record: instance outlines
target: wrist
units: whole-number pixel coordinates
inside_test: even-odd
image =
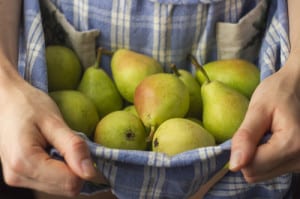
[[[18,82],[25,81],[19,74],[18,72],[16,63],[15,63],[11,60],[7,58],[2,54],[0,52],[0,85],[2,85],[6,86],[10,84],[10,82],[17,84]]]
[[[286,71],[286,72],[290,73],[291,77],[298,77],[300,80],[300,58],[299,54],[294,51],[291,51],[291,52],[288,57],[288,58],[285,63],[283,67],[282,66],[282,70]]]
[[[295,54],[296,53],[290,53],[290,54],[287,60],[284,65],[278,72],[279,77],[278,81],[281,81],[282,85],[283,83],[287,89],[290,89],[296,91],[300,93],[300,56]]]

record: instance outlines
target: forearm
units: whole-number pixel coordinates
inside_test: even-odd
[[[293,58],[293,62],[297,63],[297,65],[300,65],[300,23],[299,18],[300,20],[300,14],[299,10],[300,6],[300,1],[298,0],[287,0],[288,6],[289,26],[289,34],[291,50],[290,53],[290,57]]]
[[[300,1],[298,0],[287,0],[288,6],[289,27],[289,38],[291,50],[290,48],[290,54],[285,65],[286,66],[282,68],[293,82],[294,79],[295,84],[299,85],[300,81],[300,19],[300,14],[299,10],[300,6]]]
[[[300,6],[300,1],[298,0],[287,0],[288,4],[289,25],[289,34],[290,38],[291,52],[300,55],[300,23],[299,18],[300,20],[300,14],[299,10]]]
[[[2,80],[7,78],[3,77],[8,77],[12,75],[16,77],[16,72],[18,56],[18,41],[20,21],[20,12],[21,8],[22,0],[0,0],[0,11],[1,15],[0,20],[0,76]]]

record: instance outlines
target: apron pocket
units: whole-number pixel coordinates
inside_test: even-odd
[[[96,40],[100,33],[100,31],[95,29],[86,31],[78,31],[70,24],[62,13],[55,6],[50,0],[43,0],[45,1],[40,1],[41,5],[43,25],[46,45],[63,45],[68,47],[74,50],[78,56],[83,66],[86,68],[94,64],[96,57]]]
[[[267,6],[267,0],[261,0],[254,9],[238,21],[238,23],[234,23],[218,22],[216,25],[216,31],[217,51],[218,59],[242,58],[252,62],[256,61],[258,56],[265,27],[266,22]]]

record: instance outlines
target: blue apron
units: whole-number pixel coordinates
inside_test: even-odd
[[[243,58],[255,63],[261,72],[261,80],[275,72],[284,64],[289,54],[288,23],[286,0],[161,0],[73,0],[49,0],[45,1],[29,0],[24,0],[24,19],[20,37],[19,60],[19,71],[22,76],[35,87],[47,92],[47,74],[45,58],[45,46],[51,44],[63,44],[74,49],[80,57],[84,67],[88,67],[95,59],[95,48],[100,46],[112,50],[120,48],[128,48],[152,56],[165,66],[169,63],[174,63],[179,67],[194,71],[186,57],[191,53],[196,56],[201,64],[218,59],[237,57]],[[119,198],[187,198],[193,194],[215,174],[222,169],[229,159],[230,151],[230,140],[217,146],[193,150],[171,157],[151,152],[119,150],[106,148],[87,140],[92,154],[98,168],[108,180],[114,194]],[[251,184],[246,183],[241,173],[228,172],[225,176],[214,185],[205,196],[205,198],[289,198],[292,175],[288,174],[263,182]],[[100,190],[87,183],[81,193],[89,194]],[[110,59],[102,59],[101,65],[110,73]]]

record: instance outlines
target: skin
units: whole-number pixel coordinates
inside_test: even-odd
[[[235,134],[232,140],[232,151],[230,161],[230,169],[233,171],[241,171],[248,182],[257,182],[267,180],[280,175],[291,172],[300,172],[300,124],[299,120],[300,116],[300,61],[299,57],[300,49],[300,20],[299,22],[300,14],[299,9],[300,5],[300,1],[296,0],[288,0],[290,37],[290,41],[291,49],[290,54],[285,64],[280,70],[264,80],[255,91],[250,102],[249,108],[244,120],[239,129]],[[269,130],[273,133],[267,144],[257,146],[264,133]]]
[[[75,134],[64,122],[56,105],[47,94],[33,87],[20,77],[17,70],[18,31],[21,3],[23,1],[15,0],[8,1],[4,0],[0,0],[0,65],[0,105],[1,109],[0,128],[0,156],[3,169],[4,181],[10,186],[31,188],[52,194],[70,196],[74,196],[78,194],[81,188],[84,179],[92,179],[98,175],[94,167],[93,166],[88,148],[84,140]],[[64,156],[66,163],[53,159],[45,152],[45,148],[50,145],[53,146]],[[98,176],[99,180],[104,183],[103,176]]]

